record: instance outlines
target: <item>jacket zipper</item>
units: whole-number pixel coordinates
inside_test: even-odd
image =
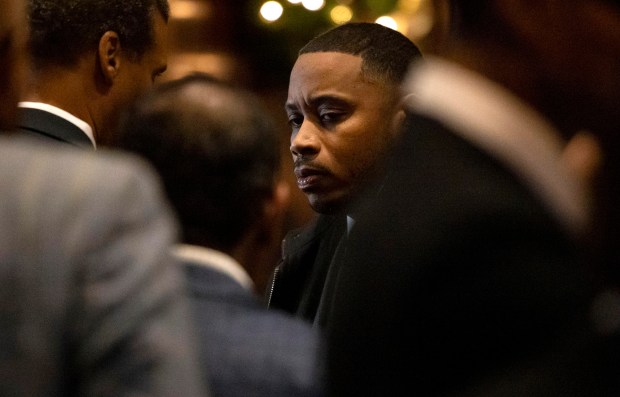
[[[267,305],[268,308],[272,307],[271,306],[271,302],[275,286],[276,281],[280,272],[280,266],[277,266],[274,271],[273,277],[270,289],[269,294]]]

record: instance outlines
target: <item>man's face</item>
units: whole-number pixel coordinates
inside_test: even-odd
[[[142,56],[137,62],[127,62],[126,77],[129,77],[125,81],[130,87],[132,99],[134,99],[153,85],[157,77],[161,75],[167,68],[167,42],[168,28],[166,22],[158,12],[154,12],[153,19],[153,44]]]
[[[336,52],[304,53],[297,60],[291,72],[286,110],[292,130],[290,150],[294,161],[298,187],[305,193],[313,209],[321,213],[331,213],[346,209],[372,172],[378,160],[384,153],[404,114],[399,106],[398,88],[392,85],[371,81],[361,74],[362,57]]]
[[[119,114],[138,97],[153,86],[157,77],[161,75],[167,68],[167,40],[168,28],[165,21],[159,12],[154,12],[152,17],[153,19],[153,45],[137,60],[133,60],[125,56],[122,59],[122,65],[118,76],[114,81],[113,85],[114,95],[111,99],[113,103],[110,109],[112,114],[104,122],[104,128],[100,128],[103,132],[103,136],[99,135],[96,141],[106,143],[106,141],[116,128]]]

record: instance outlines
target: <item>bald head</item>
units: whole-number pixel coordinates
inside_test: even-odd
[[[25,64],[24,54],[26,22],[24,10],[24,5],[22,0],[0,0],[0,41],[0,82],[0,126],[0,131],[10,129],[14,126],[16,119],[16,108],[24,78]]]

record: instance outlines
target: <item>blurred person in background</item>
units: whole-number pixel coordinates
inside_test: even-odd
[[[405,99],[399,89],[410,63],[422,57],[419,50],[409,39],[396,31],[375,23],[349,23],[332,29],[312,40],[301,49],[290,76],[288,96],[285,107],[292,131],[290,151],[293,157],[297,184],[307,197],[311,206],[319,215],[311,225],[288,233],[282,244],[282,257],[273,277],[269,292],[269,307],[285,310],[321,327],[328,323],[331,305],[339,289],[348,287],[338,284],[337,258],[346,251],[346,235],[355,218],[358,204],[357,199],[370,179],[381,173],[380,160],[396,134],[405,116]]]
[[[276,396],[322,396],[322,345],[318,331],[305,322],[282,312],[267,310],[259,297],[273,268],[273,262],[268,260],[279,247],[279,239],[289,194],[288,187],[281,176],[280,137],[266,111],[254,95],[202,74],[196,74],[161,84],[130,108],[115,142],[116,146],[140,154],[152,163],[162,176],[168,196],[181,222],[184,243],[173,251],[184,267],[192,300],[194,318],[201,340],[200,349],[208,381],[215,396],[223,397]]]
[[[439,396],[618,396],[618,341],[620,318],[619,298],[598,300],[607,280],[594,263],[589,244],[592,227],[600,224],[579,173],[565,161],[568,147],[582,141],[577,132],[586,129],[602,142],[616,142],[602,151],[618,152],[620,85],[620,4],[610,0],[539,1],[507,0],[454,0],[454,36],[444,50],[413,68],[403,91],[415,93],[402,137],[388,157],[387,176],[381,183],[381,192],[368,200],[349,237],[349,249],[341,267],[340,279],[350,286],[333,306],[334,320],[328,336],[328,385],[330,396],[379,396],[399,394],[403,390],[412,395]],[[579,155],[597,154],[577,144]]]
[[[94,148],[99,144],[105,144],[114,132],[121,111],[142,92],[150,87],[167,66],[167,23],[169,15],[168,0],[78,0],[74,1],[54,0],[28,0],[28,24],[30,28],[29,50],[31,58],[30,79],[23,101],[19,104],[21,112],[19,126],[21,133],[49,142],[61,142],[84,148]]]

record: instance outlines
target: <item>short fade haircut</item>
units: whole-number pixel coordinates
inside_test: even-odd
[[[421,58],[421,53],[414,43],[401,33],[376,23],[358,22],[360,23],[348,23],[334,28],[316,37],[309,42],[299,51],[299,55],[318,52],[338,52],[362,57],[362,72],[365,77],[396,85],[402,83],[407,74],[410,63],[415,60]]]
[[[202,245],[225,251],[234,247],[262,213],[264,201],[272,196],[281,166],[281,136],[255,94],[219,81],[205,74],[193,74],[186,77],[156,86],[149,94],[138,100],[126,114],[114,145],[141,155],[153,164],[161,176],[168,196],[180,219],[185,241],[191,244]]]
[[[131,60],[137,60],[153,45],[154,35],[152,16],[158,11],[167,22],[170,13],[168,0],[28,0],[28,14],[30,33],[29,48],[35,67],[39,68],[49,65],[72,66],[87,51],[96,49],[101,36],[107,31],[113,31],[118,34],[124,50],[128,52]]]

